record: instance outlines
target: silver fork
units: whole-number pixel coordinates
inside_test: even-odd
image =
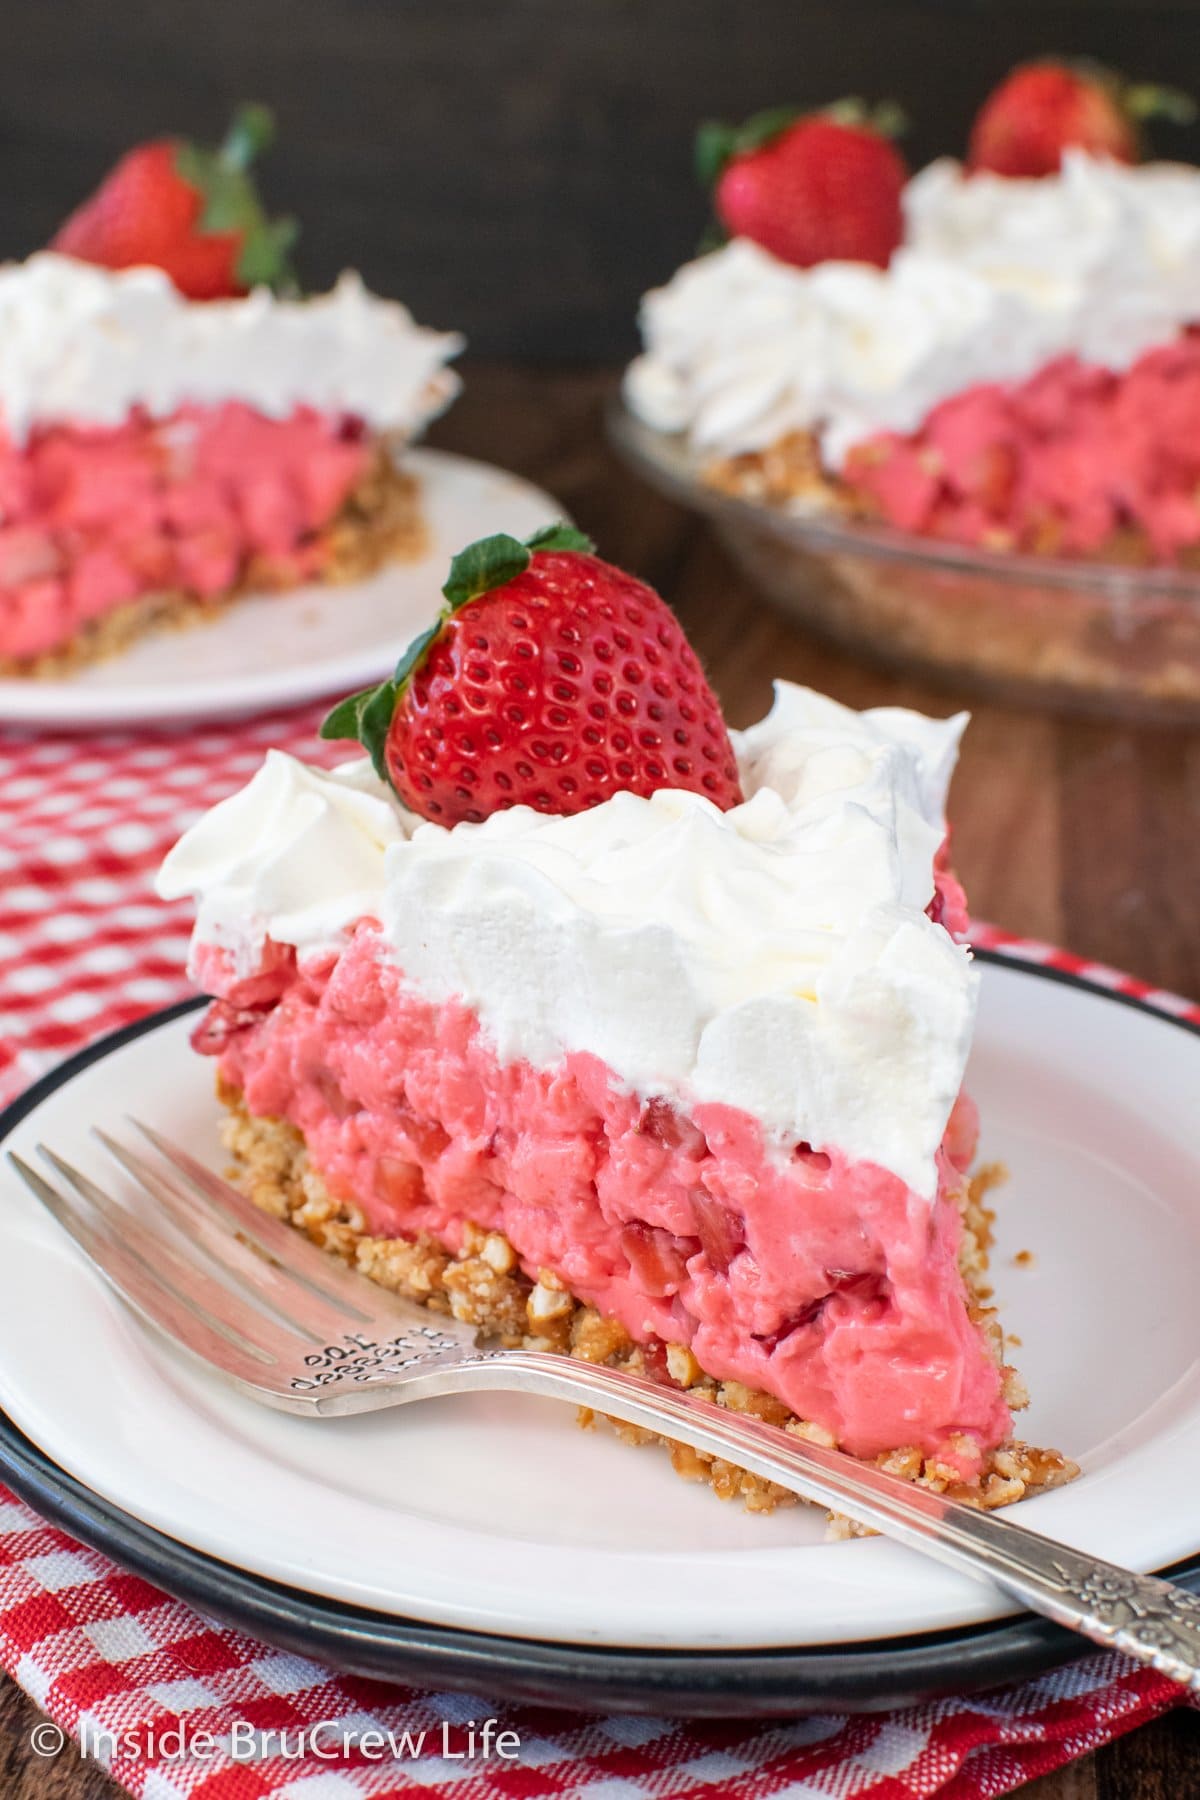
[[[1017,1601],[1105,1647],[1118,1649],[1200,1693],[1200,1599],[1171,1581],[1134,1573],[1061,1544],[995,1513],[985,1513],[692,1395],[619,1370],[547,1352],[481,1346],[473,1328],[400,1299],[357,1275],[285,1224],[264,1213],[200,1162],[143,1124],[136,1127],[159,1155],[155,1162],[97,1130],[98,1139],[136,1186],[110,1192],[42,1144],[37,1151],[59,1179],[55,1182],[10,1152],[16,1171],[121,1297],[161,1332],[265,1404],[315,1420],[482,1388],[521,1391],[582,1404],[720,1457],[1000,1588]]]

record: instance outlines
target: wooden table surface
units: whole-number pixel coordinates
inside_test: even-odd
[[[972,703],[973,714],[950,804],[957,864],[977,915],[1013,931],[1059,943],[1184,994],[1200,995],[1200,730],[1137,728]],[[738,575],[702,523],[639,485],[607,449],[600,414],[612,377],[592,372],[530,373],[468,366],[466,392],[432,434],[434,443],[518,470],[547,487],[597,540],[601,553],[653,582],[673,602],[714,680],[732,724],[742,727],[766,711],[774,675],[805,682],[856,706],[898,703],[944,714],[968,697],[870,669],[814,640],[768,609]],[[1200,1724],[1194,1714],[1180,1711],[1023,1791],[1032,1800],[1189,1800],[1200,1793]],[[10,1683],[0,1684],[0,1795],[3,1800],[98,1800],[117,1791],[97,1770],[80,1766],[73,1752],[48,1763],[32,1756],[27,1737],[39,1714]]]

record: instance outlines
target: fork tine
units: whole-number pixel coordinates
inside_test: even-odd
[[[273,1359],[237,1334],[229,1333],[191,1300],[181,1300],[146,1263],[136,1256],[101,1217],[89,1218],[23,1159],[9,1150],[7,1158],[23,1181],[81,1250],[118,1296],[159,1330],[197,1356],[250,1385],[260,1386],[269,1381]]]
[[[233,1334],[233,1340],[265,1354],[272,1362],[292,1363],[302,1348],[297,1336],[245,1302],[224,1283],[178,1253],[157,1221],[144,1210],[137,1210],[114,1199],[89,1178],[40,1142],[36,1150],[108,1226],[112,1236],[144,1271],[183,1304],[194,1307],[223,1334]],[[149,1254],[129,1241],[129,1225],[135,1222]]]
[[[317,1295],[309,1285],[269,1255],[247,1244],[237,1233],[232,1220],[196,1203],[169,1170],[155,1167],[97,1127],[92,1133],[130,1177],[141,1185],[193,1251],[197,1247],[251,1299],[282,1323],[320,1345],[342,1336],[351,1320],[346,1311]]]
[[[178,1173],[192,1191],[267,1254],[287,1267],[330,1303],[337,1306],[357,1324],[368,1324],[401,1309],[401,1303],[383,1289],[367,1288],[365,1278],[353,1272],[298,1231],[265,1212],[181,1148],[131,1115],[130,1122]]]

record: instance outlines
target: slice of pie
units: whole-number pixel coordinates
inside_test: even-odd
[[[110,271],[46,251],[0,272],[0,675],[50,675],[117,650],[152,627],[208,616],[240,593],[286,588],[302,582],[357,579],[392,557],[419,555],[425,541],[418,483],[401,462],[402,449],[453,396],[458,379],[445,367],[461,340],[419,328],[403,306],[370,296],[356,276],[346,274],[329,294],[304,299],[277,298],[265,289],[231,300],[189,301],[158,268]]]
[[[385,684],[338,707],[325,735],[361,737],[370,755],[325,772],[273,751],[251,783],[194,825],[166,859],[159,892],[199,898],[191,968],[214,1002],[194,1040],[215,1062],[231,1148],[248,1193],[380,1282],[500,1336],[645,1371],[991,1507],[1073,1474],[1063,1457],[1013,1442],[1011,1412],[1026,1399],[987,1303],[988,1171],[971,1176],[977,1118],[961,1087],[976,1002],[963,896],[947,862],[943,802],[963,725],[889,708],[861,714],[784,682],[766,719],[732,738],[680,626],[653,590],[597,559],[579,535],[558,527],[525,544],[501,536],[472,547],[453,562],[443,613]],[[676,1467],[763,1508],[784,1496],[763,1480],[673,1445]]]

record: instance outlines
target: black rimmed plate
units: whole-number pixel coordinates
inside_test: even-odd
[[[808,1712],[888,1710],[1032,1676],[1078,1655],[1084,1646],[1071,1633],[1029,1615],[1001,1624],[831,1649],[716,1652],[636,1651],[518,1639],[427,1625],[322,1599],[218,1562],[142,1524],[68,1476],[0,1415],[0,1476],[40,1515],[207,1616],[280,1648],[355,1675],[482,1693],[492,1702],[702,1718],[794,1716]],[[1200,1557],[1170,1571],[1183,1584],[1200,1593]]]
[[[889,1707],[1025,1676],[1078,1652],[1078,1640],[1035,1618],[984,1619],[991,1596],[880,1540],[824,1546],[815,1512],[752,1520],[675,1481],[659,1458],[569,1430],[560,1411],[455,1402],[316,1427],[259,1409],[154,1343],[114,1302],[35,1206],[6,1181],[9,1281],[0,1296],[0,1474],[43,1515],[204,1612],[272,1643],[357,1673],[474,1690],[507,1701],[719,1717]],[[1005,1315],[1020,1324],[1023,1361],[1045,1408],[1037,1424],[1085,1455],[1085,1481],[1027,1505],[1028,1522],[1144,1568],[1170,1564],[1199,1588],[1190,1460],[1200,1454],[1193,1307],[1200,1225],[1180,1103],[1199,1090],[1200,1039],[1193,1028],[1079,979],[988,954],[973,1084],[983,1102],[988,1141],[1016,1170],[998,1263]],[[130,1104],[190,1144],[211,1144],[213,1107],[203,1066],[186,1054],[187,1006],[147,1020],[93,1046],[38,1084],[0,1120],[0,1136],[27,1150],[38,1135],[82,1156],[89,1122],[112,1122]],[[1075,1259],[1078,1315],[1048,1314],[1064,1253]],[[353,1555],[325,1558],[331,1507],[341,1507]],[[565,1530],[556,1513],[599,1482],[598,1502]],[[1114,1346],[1107,1287],[1121,1281],[1125,1336]],[[187,1439],[222,1493],[218,1522],[199,1465],[181,1463]],[[542,1510],[529,1494],[530,1457],[541,1461]],[[1011,1269],[1011,1251],[1034,1247],[1036,1271]],[[833,1589],[845,1602],[825,1637]],[[155,1468],[136,1450],[152,1431]],[[462,1573],[473,1542],[483,1561]],[[325,1529],[311,1531],[310,1500]],[[282,1490],[297,1504],[281,1516]]]

